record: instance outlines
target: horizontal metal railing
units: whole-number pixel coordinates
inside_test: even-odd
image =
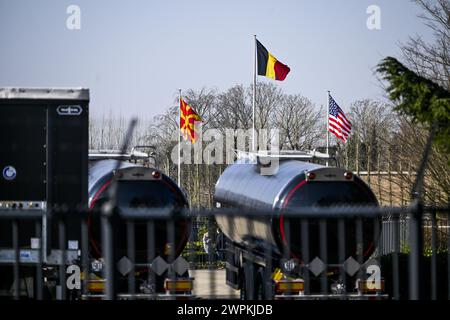
[[[363,222],[369,219],[389,221],[389,233],[375,229],[374,235],[381,233],[376,253],[371,257],[382,266],[382,272],[390,274],[390,298],[397,299],[444,298],[442,292],[446,291],[445,298],[450,298],[450,235],[446,228],[447,243],[438,245],[438,239],[445,239],[445,233],[438,231],[436,215],[449,219],[450,207],[426,207],[414,201],[409,207],[316,207],[282,211],[287,223],[292,218],[300,219],[300,229],[301,237],[299,245],[303,253],[303,279],[305,283],[305,298],[333,297],[327,270],[331,268],[339,270],[343,284],[350,276],[345,268],[345,262],[354,260],[357,267],[365,264],[361,251],[352,257],[346,251],[346,239],[353,239],[360,244],[365,236]],[[93,259],[89,249],[90,243],[86,211],[56,210],[39,210],[33,211],[0,209],[0,224],[10,226],[11,239],[1,239],[0,246],[0,266],[12,270],[12,279],[7,279],[12,286],[11,297],[20,299],[25,274],[35,280],[32,297],[38,299],[52,298],[67,299],[89,296],[88,288]],[[168,243],[175,243],[176,233],[175,222],[180,218],[191,220],[196,217],[207,217],[209,235],[215,234],[213,223],[215,216],[246,216],[250,221],[279,214],[273,210],[219,209],[207,210],[131,209],[111,210],[106,207],[100,212],[102,233],[101,243],[103,255],[101,259],[103,270],[102,281],[107,285],[98,297],[103,299],[132,298],[158,298],[155,291],[157,275],[152,270],[156,256],[156,227],[163,222]],[[275,260],[273,249],[265,246],[261,255],[266,267],[262,272],[253,265],[246,271],[263,278],[265,297],[271,297],[272,264]],[[219,258],[211,251],[207,253],[209,292],[204,297],[214,298],[226,283],[218,283],[213,262]],[[120,226],[125,228],[126,243],[122,244],[128,264],[126,276],[122,277],[117,271],[117,266],[123,252],[119,250],[116,236],[118,227],[112,221],[120,218]],[[326,264],[330,253],[327,244],[330,233],[330,220],[337,221],[337,253],[339,264]],[[83,276],[81,288],[78,295],[65,284],[68,279],[67,267],[74,264],[79,266]],[[57,238],[56,245],[45,243],[43,222],[50,212]],[[34,231],[26,237],[39,241],[37,248],[21,245],[19,240],[23,237],[22,224],[26,222],[34,224]],[[141,225],[145,226],[145,248],[144,260],[138,261],[136,234]],[[167,254],[168,266],[166,277],[175,280],[178,276],[172,263],[177,260],[175,248],[169,246]],[[79,251],[67,246],[67,237],[68,227],[80,230]],[[313,221],[318,223],[319,239],[311,239],[307,230]],[[58,289],[52,294],[47,293],[50,279],[42,274],[50,271]],[[311,256],[309,250],[310,242],[319,240],[319,253],[317,257]],[[407,224],[408,233],[407,243],[401,243],[400,226]],[[71,215],[79,216],[79,224],[67,225],[66,218]],[[339,291],[341,298],[351,298],[350,288]],[[315,258],[325,265],[322,271],[313,268]],[[289,247],[276,258],[289,260]],[[319,281],[318,292],[312,292],[312,278]],[[145,274],[144,278],[139,276],[141,282],[145,280],[145,284],[138,284],[136,277],[138,273]],[[354,234],[345,228],[349,222],[354,226]],[[362,277],[363,269],[357,269],[355,277]],[[446,268],[441,260],[443,255],[447,255]],[[375,223],[374,228],[383,228],[384,223]],[[160,294],[159,298],[170,298],[170,294]],[[254,222],[250,222],[247,228],[255,228]],[[255,292],[246,292],[250,296],[257,297]],[[388,251],[384,247],[388,241],[390,247]],[[387,263],[384,254],[390,256]],[[34,270],[31,277],[29,268]],[[286,234],[287,240],[292,235]],[[446,290],[441,289],[445,284]],[[406,285],[407,291],[402,290]]]

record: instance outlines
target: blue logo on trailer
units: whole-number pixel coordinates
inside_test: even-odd
[[[15,179],[17,174],[16,169],[12,166],[6,166],[2,171],[4,179],[9,180],[13,180]]]

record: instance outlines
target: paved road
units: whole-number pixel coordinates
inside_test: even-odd
[[[215,270],[201,270],[190,270],[190,275],[195,278],[194,283],[194,295],[199,298],[206,299],[239,299],[239,291],[233,289],[226,284],[225,277],[225,269]]]

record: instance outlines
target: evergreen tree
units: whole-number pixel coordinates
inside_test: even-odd
[[[450,92],[444,89],[430,80],[420,76],[406,67],[393,57],[387,57],[377,66],[377,71],[382,74],[384,80],[389,82],[387,89],[390,99],[397,103],[396,110],[408,116],[412,117],[413,121],[424,124],[430,128],[435,122],[437,130],[435,136],[435,141],[438,146],[442,147],[445,152],[450,154]]]

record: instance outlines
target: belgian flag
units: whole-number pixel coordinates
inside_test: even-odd
[[[257,46],[258,75],[265,76],[272,79],[277,80],[283,81],[286,77],[289,72],[290,72],[290,68],[286,65],[277,60],[258,40],[256,40]]]

